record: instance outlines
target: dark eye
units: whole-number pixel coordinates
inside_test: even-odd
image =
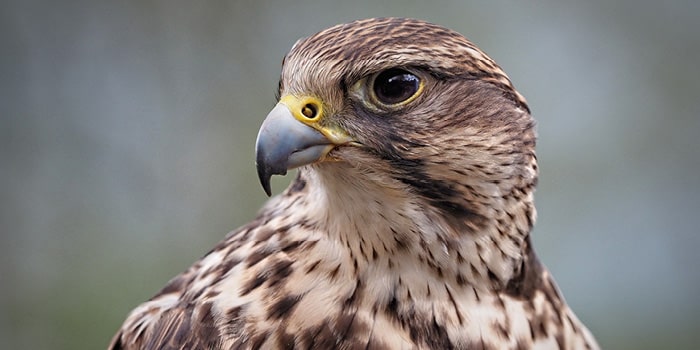
[[[379,102],[389,105],[397,104],[405,101],[416,95],[419,91],[421,86],[420,78],[413,74],[405,70],[396,68],[392,68],[378,74],[375,79],[372,87],[374,94]]]

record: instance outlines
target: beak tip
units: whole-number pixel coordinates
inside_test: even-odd
[[[271,195],[271,187],[270,180],[272,175],[268,168],[263,165],[257,162],[256,166],[258,173],[258,177],[261,184],[264,190],[268,197],[272,196]]]
[[[256,166],[260,183],[268,197],[270,197],[272,193],[271,188],[271,184],[270,180],[273,175],[281,175],[283,176],[287,174],[287,169],[286,162],[274,162],[272,163],[261,160],[260,162],[256,162]],[[275,164],[275,166],[271,166],[268,164]]]
[[[266,182],[262,184],[265,192],[268,197],[271,197],[271,189],[269,181]]]

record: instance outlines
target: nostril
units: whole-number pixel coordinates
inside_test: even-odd
[[[317,117],[318,110],[317,106],[311,103],[307,103],[302,107],[301,112],[305,117],[309,119],[313,119]]]

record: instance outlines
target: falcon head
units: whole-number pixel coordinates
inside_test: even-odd
[[[256,165],[263,188],[270,195],[270,177],[300,166],[300,177],[289,191],[303,187],[314,194],[318,212],[334,211],[331,215],[348,217],[354,225],[372,215],[372,210],[386,216],[420,216],[424,220],[412,219],[404,227],[420,227],[422,231],[414,241],[426,243],[425,226],[439,227],[434,235],[448,251],[450,241],[462,239],[465,234],[482,235],[481,240],[497,240],[488,249],[500,249],[504,259],[485,257],[486,263],[495,260],[488,274],[506,282],[522,255],[522,244],[533,223],[535,214],[532,197],[537,175],[534,123],[525,100],[513,87],[509,79],[497,64],[462,35],[440,26],[413,19],[382,18],[363,20],[336,26],[297,42],[284,59],[279,86],[280,100],[262,124],[256,144]],[[395,225],[389,225],[396,236]]]

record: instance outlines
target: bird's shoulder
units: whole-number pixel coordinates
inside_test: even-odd
[[[292,190],[285,194],[271,200],[252,222],[230,233],[210,251],[188,269],[172,279],[156,295],[133,310],[111,342],[109,349],[138,349],[285,348],[291,341],[304,347],[329,348],[339,338],[352,339],[348,332],[360,334],[359,330],[347,329],[348,325],[363,319],[368,325],[371,315],[356,311],[343,313],[344,302],[359,296],[354,293],[357,286],[351,272],[352,266],[341,244],[328,239],[323,230],[316,226],[308,210],[300,210],[303,205]],[[291,340],[290,334],[295,334],[296,340]]]
[[[291,219],[263,209],[253,221],[231,232],[212,249],[185,271],[174,277],[155,296],[133,309],[111,342],[109,349],[176,349],[221,348],[223,339],[234,339],[240,334],[241,326],[248,321],[242,318],[244,313],[236,316],[237,304],[246,304],[256,290],[276,283],[273,279],[285,279],[290,272],[291,260],[288,255],[293,250],[302,248],[302,242],[291,237],[299,235],[289,232],[303,229],[284,222]],[[220,320],[227,320],[228,324],[222,324]]]
[[[279,210],[291,203],[300,204],[291,196],[265,209],[254,221],[231,233],[213,249],[184,272],[174,278],[155,296],[132,311],[111,344],[109,349],[305,348],[364,347],[373,348],[470,348],[479,344],[493,348],[596,348],[595,342],[563,300],[550,274],[537,258],[527,242],[527,253],[519,272],[504,289],[496,293],[470,288],[460,290],[432,281],[420,271],[407,271],[405,276],[424,276],[428,294],[402,283],[381,286],[392,277],[368,279],[357,275],[351,258],[344,255],[345,249],[326,237],[322,231],[297,211]],[[393,271],[403,271],[395,266]]]

